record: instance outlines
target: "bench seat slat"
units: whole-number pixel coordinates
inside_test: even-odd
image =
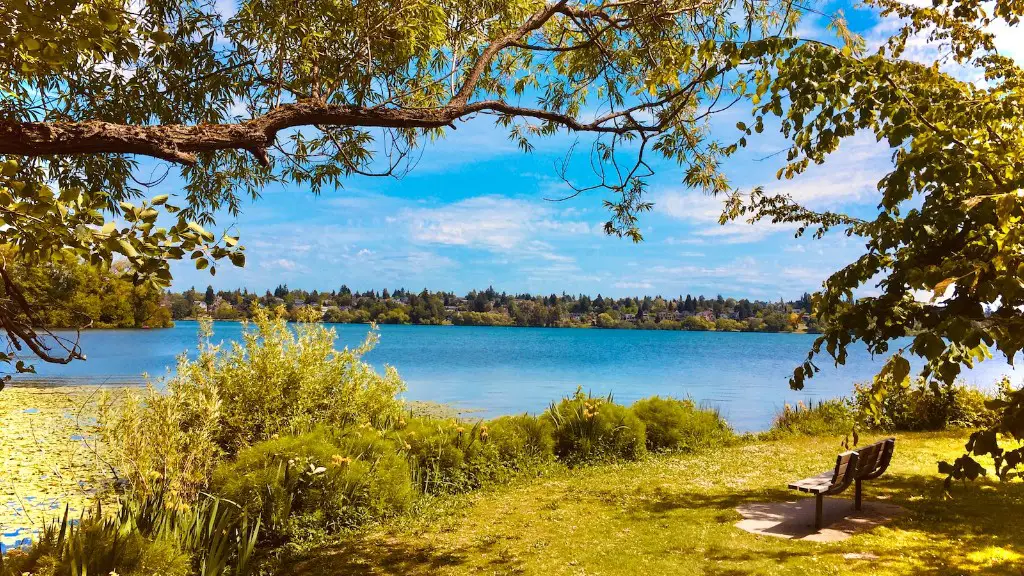
[[[834,472],[832,471],[826,471],[814,476],[797,481],[789,484],[789,489],[799,490],[804,492],[815,493],[822,491],[827,491],[831,486],[831,482]]]

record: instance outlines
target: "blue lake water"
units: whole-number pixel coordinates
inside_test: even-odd
[[[787,377],[805,357],[814,335],[621,330],[381,325],[381,342],[365,359],[376,366],[394,365],[408,385],[407,399],[452,403],[465,408],[480,409],[485,416],[543,411],[551,400],[573,392],[578,385],[597,394],[611,393],[622,404],[650,395],[688,397],[717,408],[736,429],[743,431],[765,429],[784,404],[850,394],[854,383],[868,381],[882,364],[883,358],[872,358],[863,348],[853,349],[846,365],[835,369],[825,356],[818,359],[822,371],[799,392],[788,390]],[[81,342],[88,360],[64,366],[36,362],[37,379],[70,384],[110,384],[141,380],[142,373],[160,377],[173,368],[177,354],[196,349],[197,323],[181,320],[174,328],[157,330],[93,330],[82,333]],[[1002,373],[1020,381],[1020,373],[996,357],[963,374],[969,384],[989,388]],[[359,345],[369,328],[365,325],[333,325],[338,334],[338,347]],[[238,339],[242,328],[238,322],[215,323],[214,341]]]

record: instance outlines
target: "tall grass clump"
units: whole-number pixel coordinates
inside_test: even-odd
[[[90,574],[132,576],[247,576],[255,566],[254,559],[260,528],[259,521],[253,522],[233,504],[214,497],[205,497],[189,507],[172,504],[158,494],[144,498],[130,496],[122,500],[115,513],[105,515],[100,505],[77,521],[70,519],[66,508],[62,521],[45,526],[38,541],[27,551],[17,551],[0,558],[0,576],[86,576]]]
[[[732,430],[716,410],[698,407],[693,401],[654,396],[636,401],[631,409],[646,427],[646,443],[648,451],[696,451],[726,444],[735,439]]]
[[[611,396],[601,398],[585,394],[580,386],[573,395],[551,404],[544,417],[550,420],[553,426],[554,452],[559,459],[570,466],[593,461],[622,459],[637,460],[646,454],[646,437],[644,424],[630,408],[614,403]]]
[[[856,412],[850,400],[845,398],[822,400],[817,402],[811,401],[807,405],[801,401],[794,407],[786,403],[782,411],[776,414],[769,434],[830,435],[844,435],[849,434],[856,424]]]
[[[100,430],[113,466],[132,489],[143,494],[162,493],[191,500],[208,480],[217,461],[231,458],[246,447],[279,436],[304,433],[324,424],[339,427],[360,425],[384,430],[402,416],[403,404],[398,396],[405,388],[393,367],[380,374],[361,359],[376,344],[378,337],[374,330],[358,349],[335,350],[336,333],[307,317],[290,328],[281,309],[273,313],[260,308],[243,330],[242,340],[225,347],[211,343],[211,323],[202,323],[196,360],[180,355],[175,374],[164,381],[164,393],[151,383],[142,393],[128,392],[126,397],[106,403],[100,419]]]
[[[506,482],[520,475],[535,471],[553,459],[554,450],[553,427],[549,420],[527,415],[501,417],[493,420],[469,423],[454,419],[412,418],[407,422],[403,419],[390,434],[407,451],[415,483],[426,494],[450,494],[464,492],[492,483]]]

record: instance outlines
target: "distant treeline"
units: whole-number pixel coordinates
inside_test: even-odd
[[[412,292],[405,289],[355,292],[344,285],[338,290],[327,292],[294,290],[280,284],[275,290],[260,294],[245,290],[215,291],[210,286],[204,291],[190,289],[180,293],[168,292],[165,299],[175,320],[207,315],[223,320],[247,319],[257,306],[274,308],[283,306],[294,320],[304,310],[314,309],[325,323],[440,324],[495,326],[579,327],[782,332],[802,330],[816,331],[813,318],[809,316],[810,296],[805,293],[798,300],[772,302],[730,298],[683,295],[672,298],[657,296],[611,298],[564,294],[539,295],[499,293],[492,288],[460,295],[449,292]]]

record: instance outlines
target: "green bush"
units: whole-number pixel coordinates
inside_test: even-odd
[[[214,472],[212,486],[217,494],[242,505],[250,514],[261,515],[269,537],[297,536],[296,530],[336,530],[395,515],[408,510],[414,495],[408,463],[397,446],[374,429],[365,426],[342,431],[320,428],[304,434],[278,438],[256,444],[242,451],[234,462],[221,465]]]
[[[252,326],[244,329],[241,342],[225,348],[210,343],[210,323],[202,325],[197,359],[180,356],[175,374],[165,382],[166,393],[151,385],[143,394],[129,393],[125,399],[105,403],[99,427],[113,465],[134,490],[143,494],[161,493],[179,496],[189,503],[205,485],[215,464],[252,444],[278,436],[303,433],[323,424],[341,427],[363,425],[385,430],[400,418],[405,407],[397,396],[405,387],[392,367],[380,375],[361,357],[375,345],[377,334],[373,331],[359,349],[335,351],[336,332],[312,321],[289,326],[279,309],[274,316],[264,309],[256,310]]]
[[[497,450],[481,441],[482,424],[468,424],[454,419],[413,418],[407,423],[401,423],[392,433],[407,452],[415,484],[427,494],[448,494],[464,492],[478,487],[483,484],[489,474],[487,468],[492,464],[497,465],[498,458]]]
[[[645,426],[647,449],[651,451],[679,450],[694,451],[722,445],[733,439],[733,434],[727,423],[721,418],[717,411],[699,408],[690,400],[681,400],[654,396],[639,400],[633,404],[632,410]]]
[[[526,415],[501,417],[492,421],[471,423],[450,419],[419,417],[401,421],[388,436],[407,451],[414,482],[423,492],[431,494],[448,494],[464,492],[491,483],[508,481],[520,475],[534,471],[553,458],[552,424],[547,420]]]
[[[855,387],[854,404],[868,427],[885,430],[920,431],[954,428],[980,428],[990,426],[995,420],[996,414],[984,404],[993,397],[984,392],[961,383],[928,385],[920,378],[907,387],[896,387],[882,398],[880,410],[876,413],[871,410],[872,390],[868,385]]]
[[[560,460],[570,465],[574,465],[590,461],[619,459],[636,460],[642,457],[646,451],[645,425],[631,409],[613,402],[611,397],[597,398],[583,392],[579,387],[573,396],[564,398],[558,403],[552,403],[545,415],[551,422],[554,428],[554,452]]]
[[[554,455],[553,425],[550,420],[524,414],[516,416],[504,416],[488,422],[482,429],[481,434],[485,441],[494,445],[501,463],[519,471],[531,470],[535,465],[550,461]]]
[[[844,435],[849,434],[856,424],[856,412],[850,400],[843,398],[811,402],[809,407],[802,402],[798,402],[795,409],[787,403],[782,411],[775,416],[770,433],[777,434],[824,435]]]

